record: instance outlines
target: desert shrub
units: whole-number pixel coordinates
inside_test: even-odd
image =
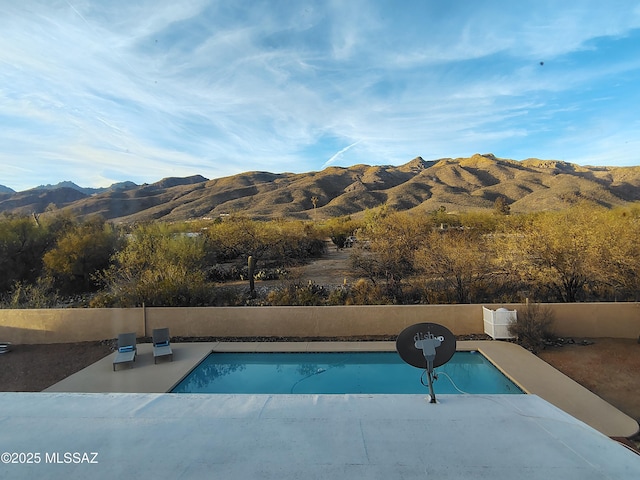
[[[348,236],[347,234],[343,233],[339,233],[330,236],[331,241],[335,245],[337,249],[340,249],[345,248]]]
[[[346,304],[348,300],[349,296],[349,289],[346,285],[336,288],[332,289],[329,293],[327,300],[327,305],[337,306],[341,306]]]
[[[535,353],[544,347],[545,340],[552,337],[552,329],[554,321],[554,316],[553,312],[549,307],[536,303],[528,303],[523,309],[518,311],[516,320],[510,323],[508,330],[511,335],[515,336],[518,342],[524,347]]]
[[[237,280],[242,278],[242,269],[237,266],[233,264],[216,264],[211,266],[206,269],[207,280],[215,282],[223,282],[232,280]]]
[[[402,289],[402,296],[399,303],[408,305],[415,304],[419,304],[424,303],[424,291],[422,285],[418,284],[408,283],[404,283]]]
[[[430,280],[425,280],[420,289],[421,295],[420,303],[425,304],[444,304],[453,303],[449,297],[448,293],[445,288],[440,286],[439,281]]]
[[[149,306],[201,306],[211,304],[211,284],[207,278],[205,240],[199,237],[191,237],[171,234],[163,224],[138,226],[122,249],[112,257],[112,264],[94,277],[103,285],[102,296],[96,302],[113,302],[113,307],[133,307],[145,304]]]
[[[9,293],[5,295],[1,304],[2,308],[18,309],[37,308],[50,308],[55,307],[59,300],[57,293],[52,288],[51,278],[41,277],[38,281],[32,284],[25,282],[16,282]]]
[[[306,284],[295,282],[289,282],[278,288],[269,292],[267,296],[267,300],[271,305],[280,306],[315,306],[324,304],[328,293],[324,287],[316,284],[311,280]]]
[[[90,308],[110,308],[118,305],[118,300],[115,295],[110,292],[104,291],[100,291],[90,300],[89,305]]]
[[[44,228],[40,228],[31,217],[2,215],[0,221],[0,293],[9,293],[17,282],[24,283],[34,283],[43,271],[42,257],[52,241],[52,235]]]
[[[43,257],[43,261],[47,274],[55,281],[55,285],[63,294],[70,294],[93,291],[97,288],[95,281],[97,272],[109,267],[111,257],[116,251],[120,243],[120,238],[118,232],[100,217],[94,217],[86,221],[74,224],[58,237],[55,244]]]
[[[380,305],[394,303],[385,295],[385,288],[363,279],[359,279],[350,288],[348,297],[346,300],[345,304],[350,305]]]
[[[475,303],[478,296],[482,295],[485,285],[492,275],[494,254],[491,242],[477,231],[472,229],[464,230],[452,230],[441,232],[436,230],[428,233],[426,240],[417,249],[414,257],[417,270],[428,278],[440,281],[443,287],[450,293],[452,301],[456,303]]]
[[[211,297],[207,306],[239,306],[244,304],[245,300],[245,296],[242,291],[237,289],[224,287],[215,287],[211,292]]]

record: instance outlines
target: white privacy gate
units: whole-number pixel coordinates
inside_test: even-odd
[[[483,313],[484,329],[485,333],[495,339],[510,339],[515,337],[509,333],[508,328],[509,324],[517,319],[517,310],[508,310],[505,308],[499,308],[494,311],[483,306]]]

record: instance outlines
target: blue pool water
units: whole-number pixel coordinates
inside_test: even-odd
[[[405,363],[396,352],[300,353],[218,353],[214,352],[207,357],[173,389],[172,393],[239,393],[262,394],[341,394],[352,393],[389,394],[417,394],[428,393],[426,374],[421,370]],[[478,352],[456,352],[449,362],[435,370],[439,377],[434,383],[434,393],[439,394],[519,394],[524,393]]]

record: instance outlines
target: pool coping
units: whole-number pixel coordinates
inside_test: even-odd
[[[172,343],[174,361],[161,360],[154,365],[151,344],[139,344],[136,361],[131,368],[126,367],[113,371],[113,361],[114,353],[46,389],[45,392],[122,393],[167,393],[176,385],[198,364],[213,351],[226,352],[280,352],[395,351],[395,342],[377,341],[373,342],[198,342]],[[526,393],[536,395],[609,437],[631,437],[640,430],[637,421],[622,412],[527,350],[513,343],[497,341],[457,341],[457,351],[479,351],[503,373]]]

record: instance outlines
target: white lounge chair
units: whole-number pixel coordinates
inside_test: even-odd
[[[170,344],[170,339],[169,328],[159,328],[152,331],[153,352],[154,358],[154,364],[157,363],[157,358],[166,356],[170,356],[172,362],[173,360],[173,355],[172,350]]]
[[[136,343],[136,333],[125,333],[118,335],[118,350],[113,361],[113,369],[115,372],[117,364],[135,362],[137,352]]]

